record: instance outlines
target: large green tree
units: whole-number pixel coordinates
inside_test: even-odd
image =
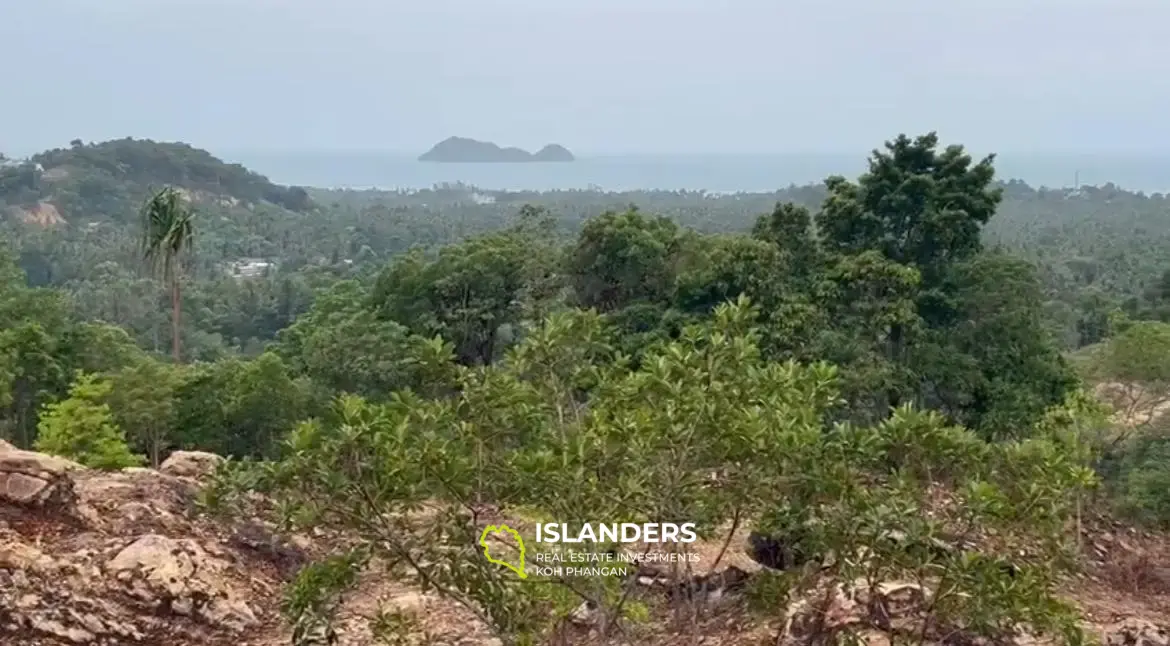
[[[368,292],[355,281],[342,281],[319,295],[311,310],[281,332],[276,350],[294,370],[311,378],[313,382],[334,394],[343,392],[360,395],[371,400],[383,400],[393,392],[409,388],[421,392],[441,391],[453,385],[452,365],[443,360],[453,355],[451,345],[437,338],[430,339],[413,333],[403,324],[381,318],[368,304]],[[430,372],[428,367],[444,366],[445,374]],[[426,355],[437,355],[437,362],[426,359]]]
[[[924,384],[922,402],[945,412],[952,418],[993,438],[1014,437],[1026,432],[1045,410],[1061,401],[1077,387],[1077,377],[1056,348],[1056,344],[1043,323],[1043,294],[1032,267],[1023,261],[996,253],[982,253],[951,266],[937,291],[949,312],[946,320],[929,326],[910,351],[909,363]]]
[[[443,248],[431,259],[418,250],[392,263],[378,276],[370,301],[383,318],[402,324],[414,333],[428,337],[437,335],[454,344],[457,358],[465,364],[483,364],[492,362],[501,351],[501,333],[508,327],[514,328],[532,307],[531,300],[547,296],[545,289],[531,289],[546,281],[555,261],[554,249],[531,231],[518,227],[499,233],[470,239],[460,244]]]
[[[902,134],[871,154],[868,171],[854,183],[836,175],[825,180],[829,196],[815,219],[823,248],[831,253],[847,256],[876,251],[890,261],[913,268],[921,275],[922,296],[918,304],[919,315],[930,320],[945,315],[937,310],[935,289],[951,266],[981,250],[980,231],[994,213],[1002,192],[992,184],[994,177],[993,156],[974,164],[962,146],[950,146],[940,152],[938,135],[931,133],[912,139]],[[899,322],[889,327],[886,337],[886,358],[895,363],[905,363],[911,331],[907,322]],[[896,407],[904,400],[897,388],[887,390],[890,405]]]
[[[31,288],[26,284],[25,277],[6,250],[0,248],[0,434],[26,448],[35,440],[38,415],[45,404],[65,395],[74,371],[100,372],[119,368],[142,354],[122,330],[97,322],[78,322],[71,315],[68,299],[60,291],[44,288]]]
[[[978,253],[982,248],[981,231],[995,213],[1002,198],[1002,190],[994,184],[994,156],[989,156],[976,163],[961,145],[951,145],[940,151],[938,135],[934,132],[914,138],[902,135],[885,144],[885,150],[875,150],[869,160],[869,169],[855,183],[838,176],[826,179],[828,195],[823,207],[815,218],[822,242],[829,252],[849,254],[875,249],[891,260],[918,268],[928,289],[940,279],[950,265]]]
[[[633,209],[622,213],[608,212],[587,221],[568,259],[568,274],[578,303],[583,307],[594,308],[603,313],[617,310],[637,302],[660,302],[670,295],[676,274],[676,264],[682,243],[681,233],[676,224],[663,217],[650,217]]]
[[[829,259],[829,308],[857,313],[882,311],[885,289],[859,291],[846,285],[863,276],[875,279],[876,258],[888,263],[886,276],[912,270],[918,277],[913,289],[897,291],[902,303],[897,316],[868,329],[877,335],[875,364],[883,379],[865,390],[884,392],[884,402],[874,401],[874,413],[908,402],[934,407],[988,435],[1012,435],[1026,430],[1045,409],[1062,401],[1076,383],[1043,323],[1043,296],[1035,273],[1026,265],[983,251],[982,233],[1002,200],[1003,190],[994,183],[993,155],[976,162],[960,145],[940,149],[936,133],[913,138],[901,135],[870,156],[869,169],[853,183],[839,176],[826,179],[827,198],[815,218],[819,242]],[[756,235],[774,229],[761,224]],[[878,255],[861,264],[857,261],[868,254]],[[875,288],[884,281],[866,281]]]
[[[304,378],[296,378],[290,369],[276,353],[267,352],[252,360],[228,359],[209,364],[194,365],[184,370],[175,389],[173,443],[179,448],[209,451],[226,456],[245,457],[273,457],[279,449],[279,442],[297,422],[313,415],[317,410],[311,385]]]

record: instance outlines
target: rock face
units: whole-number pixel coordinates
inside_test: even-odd
[[[27,646],[152,644],[175,646],[194,644],[245,646],[278,642],[254,641],[256,635],[276,635],[281,631],[275,609],[285,573],[265,555],[236,540],[230,530],[196,518],[191,505],[199,487],[195,478],[219,459],[208,454],[175,454],[165,465],[170,473],[139,468],[100,474],[59,458],[15,449],[4,443],[0,447],[0,643]]]
[[[501,147],[493,143],[460,137],[451,137],[437,144],[430,150],[419,157],[419,161],[453,163],[514,163],[537,162],[574,162],[574,156],[565,148],[557,144],[546,145],[535,155],[516,147]]]

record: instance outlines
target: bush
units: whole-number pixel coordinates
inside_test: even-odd
[[[80,374],[71,388],[67,399],[46,405],[38,426],[38,437],[34,446],[37,451],[66,457],[92,468],[114,470],[143,464],[143,458],[130,451],[123,433],[116,424],[109,406],[100,401],[112,390],[109,382],[99,380],[93,375]]]

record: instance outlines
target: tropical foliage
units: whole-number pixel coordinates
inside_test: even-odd
[[[1159,417],[1170,363],[1164,258],[1166,199],[1105,187],[1052,191],[996,181],[993,158],[978,160],[932,135],[895,138],[873,154],[866,174],[766,194],[718,196],[692,192],[502,192],[454,186],[398,193],[284,189],[187,147],[127,140],[45,153],[40,171],[16,166],[0,175],[11,249],[0,256],[0,428],[6,438],[104,467],[161,460],[173,449],[203,449],[235,457],[207,501],[230,511],[245,490],[266,490],[285,524],[337,527],[358,542],[301,574],[284,608],[302,627],[324,621],[359,566],[385,566],[467,607],[508,643],[528,643],[550,632],[583,601],[602,613],[606,630],[627,630],[641,612],[614,577],[597,576],[579,585],[519,586],[504,570],[474,556],[486,506],[535,521],[696,522],[704,539],[722,541],[737,526],[785,539],[820,568],[787,571],[766,598],[825,584],[904,577],[939,590],[919,633],[953,628],[992,638],[1023,625],[1076,642],[1075,614],[1056,594],[1069,552],[1066,527],[1095,504],[1153,523],[1170,522],[1166,437]],[[1002,550],[988,553],[919,549],[943,534],[962,544],[975,530],[995,533]],[[1099,384],[1117,412],[1130,402],[1147,414],[1111,424],[1089,394]],[[161,264],[162,286],[141,271],[143,257]],[[65,225],[35,220],[51,204]],[[147,200],[139,223],[129,219],[137,200]]]

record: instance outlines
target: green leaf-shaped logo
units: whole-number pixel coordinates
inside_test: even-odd
[[[519,533],[505,524],[498,525],[490,525],[484,528],[479,541],[485,556],[489,562],[503,566],[513,571],[522,579],[526,579],[527,575],[525,571],[525,548],[523,540]],[[510,536],[516,543],[518,550],[518,563],[514,564],[505,558],[497,558],[492,555],[491,548],[488,543],[488,537],[494,534],[502,534]]]

